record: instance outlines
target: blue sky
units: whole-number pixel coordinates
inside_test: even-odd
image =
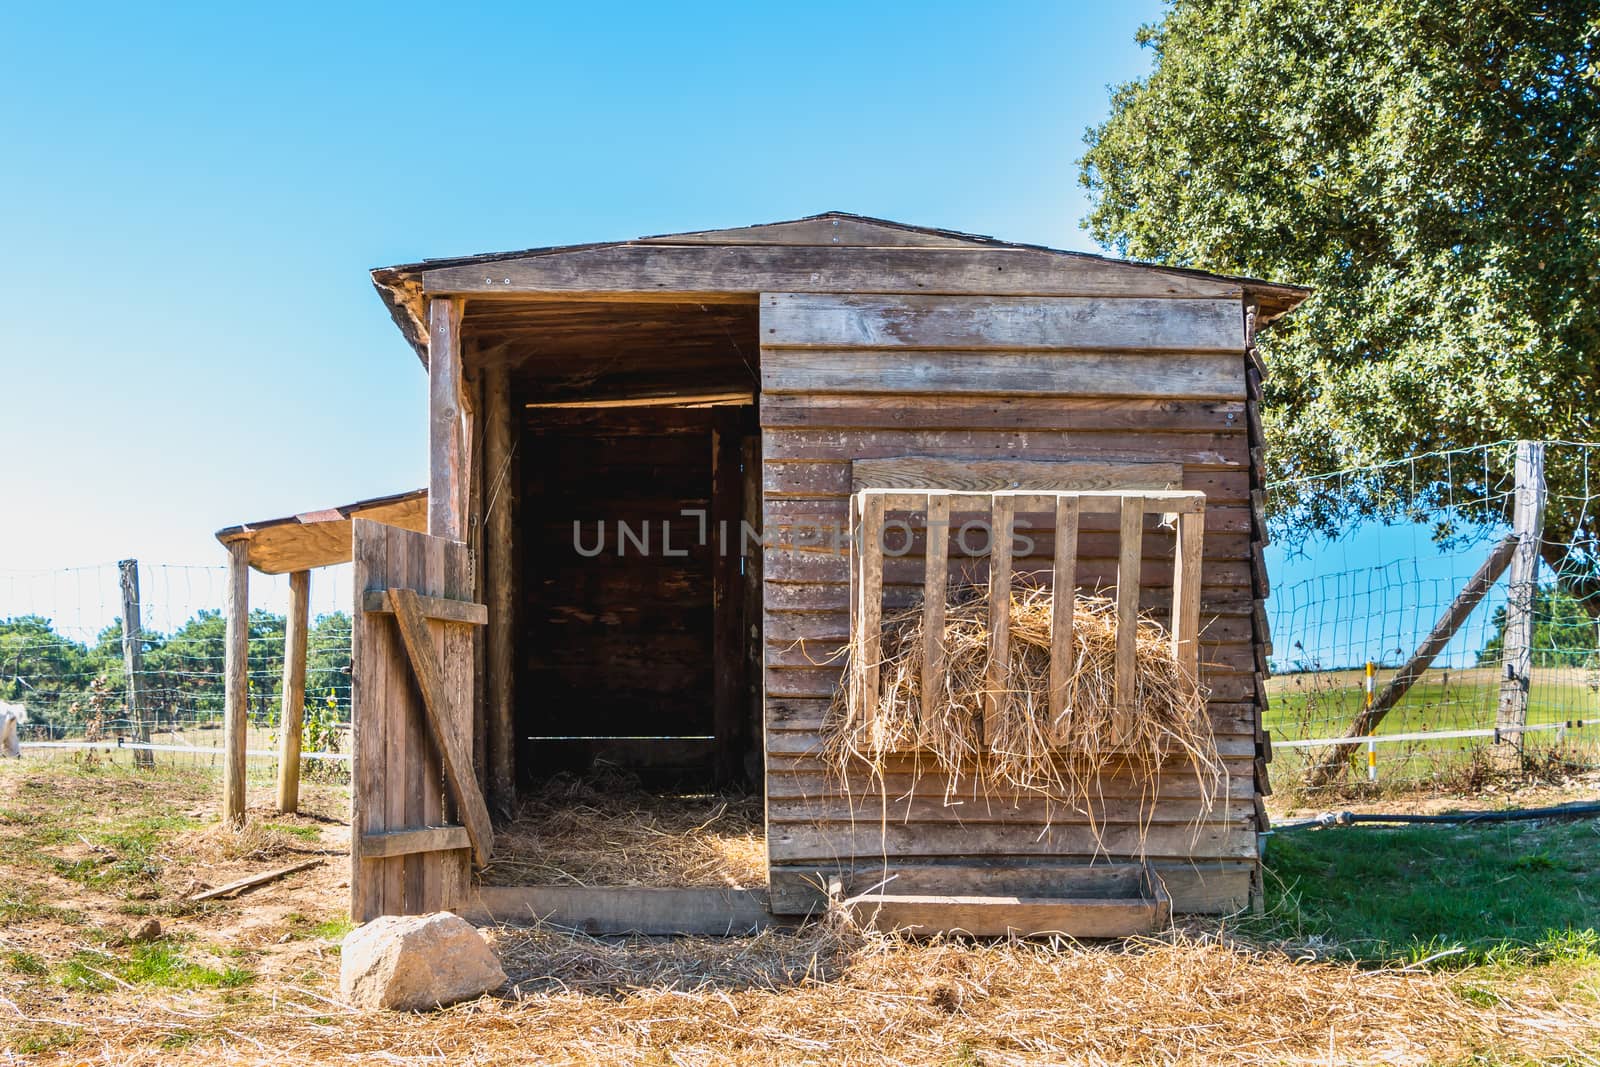
[[[0,615],[38,609],[94,630],[115,612],[113,559],[130,556],[155,564],[220,564],[216,527],[419,486],[425,479],[425,377],[369,286],[370,267],[428,257],[752,223],[839,209],[1089,250],[1076,165],[1085,128],[1105,117],[1109,85],[1145,74],[1150,56],[1133,43],[1136,27],[1160,17],[1160,3],[922,4],[697,5],[309,6],[163,8],[14,6],[0,16],[0,323],[0,363],[7,399],[0,420],[0,573]],[[222,599],[214,572],[146,569],[158,597],[191,608]],[[1398,531],[1340,549],[1352,569],[1389,559]],[[1272,552],[1277,586],[1286,591],[1316,568]],[[319,609],[338,605],[346,580],[331,574],[313,584]],[[1348,638],[1306,619],[1304,626],[1342,660]],[[1429,572],[1463,579],[1475,560],[1435,560]],[[282,592],[258,579],[255,601],[274,607]]]
[[[1074,248],[1090,248],[1075,163],[1084,129],[1106,114],[1108,85],[1145,73],[1149,57],[1133,43],[1135,28],[1160,16],[1159,3],[922,4],[425,6],[415,5],[13,6],[0,16],[0,283],[8,303],[0,343],[7,402],[0,420],[0,476],[9,520],[0,524],[0,569],[47,569],[130,557],[174,563],[217,563],[216,527],[421,485],[424,479],[424,375],[370,289],[368,268],[417,258],[751,223],[840,209]]]

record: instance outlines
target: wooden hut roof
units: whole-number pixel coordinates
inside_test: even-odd
[[[350,504],[283,517],[241,524],[218,530],[215,536],[224,546],[240,541],[249,542],[248,561],[258,571],[271,574],[287,573],[349,562],[352,557],[351,520],[357,516],[420,532],[426,531],[427,490],[420,489],[358,501]]]
[[[1142,289],[1173,295],[1217,296],[1229,291],[1253,298],[1260,308],[1259,327],[1294,308],[1311,294],[1307,287],[1051,248],[835,211],[793,220],[744,227],[651,236],[632,240],[559,246],[422,261],[372,270],[374,284],[403,334],[426,363],[425,301],[429,293],[457,292],[475,296],[526,295],[529,288],[574,297],[586,294],[641,294],[656,290],[680,298],[687,294],[707,303],[732,294],[751,296],[762,290],[783,291],[794,276],[820,278],[835,291],[873,291],[874,281],[898,291],[935,291],[895,277],[895,266],[920,251],[963,250],[1011,253],[1018,266],[1039,267],[1037,256],[1051,257],[1099,292],[1125,294]],[[885,251],[895,262],[861,263],[869,278],[854,285],[828,253],[782,258],[781,249],[848,248]],[[671,270],[674,258],[684,261],[676,278],[655,278],[651,271]],[[950,291],[968,291],[958,279]],[[513,263],[521,264],[515,273],[504,268]],[[921,257],[924,276],[929,261]],[[718,245],[729,251],[717,257]],[[994,270],[1004,271],[1005,259]]]

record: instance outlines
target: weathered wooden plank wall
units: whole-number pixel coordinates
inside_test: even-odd
[[[1036,796],[946,796],[948,783],[899,759],[880,782],[863,775],[841,785],[828,774],[820,757],[820,726],[843,669],[836,655],[849,633],[849,562],[827,531],[848,528],[852,461],[897,456],[1180,464],[1181,487],[1208,494],[1200,595],[1202,680],[1211,693],[1208,709],[1230,777],[1215,811],[1202,821],[1193,778],[1165,773],[1154,786],[1112,773],[1099,843],[1115,858],[1145,850],[1167,881],[1178,911],[1225,911],[1243,905],[1255,864],[1254,773],[1259,718],[1254,623],[1258,576],[1252,561],[1254,479],[1248,418],[1243,307],[1237,298],[938,297],[767,293],[761,299],[764,523],[775,539],[764,552],[768,838],[774,908],[809,908],[816,872],[883,863],[885,856],[952,861],[965,857],[1091,859],[1098,845],[1080,816]],[[1087,514],[1081,517],[1076,576],[1079,588],[1109,590],[1116,580],[1118,517]],[[1140,606],[1162,617],[1171,607],[1175,539],[1150,518],[1144,528]],[[885,603],[897,607],[919,596],[925,576],[925,538],[918,529],[901,554],[883,559]],[[1054,514],[1018,516],[1035,546],[1013,561],[1022,581],[1052,582]],[[986,582],[987,563],[967,557],[953,540],[947,570],[954,585]]]

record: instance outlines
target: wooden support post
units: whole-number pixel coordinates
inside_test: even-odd
[[[1522,441],[1517,443],[1515,466],[1515,506],[1512,530],[1519,540],[1510,567],[1503,653],[1503,671],[1495,728],[1503,732],[1495,749],[1495,760],[1504,766],[1516,766],[1521,758],[1530,692],[1538,574],[1546,504],[1545,451],[1543,442]]]
[[[456,298],[432,298],[428,305],[429,329],[429,424],[430,428],[428,522],[429,534],[462,542],[464,533],[464,489],[466,482],[466,463],[463,445],[461,347],[461,304]]]
[[[1115,704],[1112,722],[1113,744],[1124,744],[1131,731],[1133,718],[1137,710],[1137,634],[1143,523],[1146,501],[1135,495],[1122,499],[1120,517],[1120,551],[1117,575],[1115,673]]]
[[[244,822],[246,806],[246,775],[249,705],[248,652],[249,617],[249,580],[248,541],[236,541],[228,545],[229,559],[225,604],[225,693],[223,823],[237,827]]]
[[[927,500],[925,530],[926,541],[923,616],[925,648],[921,687],[921,710],[924,724],[934,715],[943,713],[945,706],[943,697],[946,690],[946,647],[944,637],[947,595],[950,500],[947,494],[930,493]]]
[[[740,581],[739,535],[741,485],[740,442],[735,421],[724,417],[713,427],[711,502],[708,533],[713,563],[713,725],[715,773],[718,783],[729,784],[738,779],[745,740],[742,704],[743,692],[742,588]]]
[[[515,607],[516,603],[515,534],[516,487],[511,466],[514,446],[509,370],[499,364],[485,371],[484,452],[485,490],[484,579],[488,617],[485,668],[489,806],[497,818],[508,819],[515,814]]]
[[[745,667],[747,737],[756,741],[744,758],[748,781],[764,788],[764,683],[765,665],[763,576],[764,564],[760,533],[763,528],[763,499],[761,481],[762,456],[760,435],[758,430],[743,439],[741,456],[743,485],[742,496],[742,523],[738,543],[743,569],[743,630]]]
[[[1049,708],[1052,728],[1056,726],[1066,710],[1070,678],[1072,677],[1076,652],[1074,637],[1077,549],[1079,526],[1079,504],[1075,497],[1057,495],[1055,514],[1055,545],[1053,561]]]
[[[1201,574],[1205,517],[1203,513],[1191,514],[1177,515],[1177,538],[1171,623],[1172,649],[1174,657],[1187,673],[1190,680],[1197,685],[1199,678],[1200,598],[1202,583]]]
[[[989,641],[986,686],[987,690],[980,733],[987,745],[989,736],[988,717],[996,714],[1011,687],[1009,654],[1010,607],[1012,579],[1015,500],[1010,495],[992,495],[991,512],[989,580]]]
[[[1369,736],[1449,643],[1460,627],[1506,569],[1519,545],[1519,539],[1513,534],[1499,542],[1479,569],[1436,622],[1429,635],[1370,705],[1357,716],[1347,731],[1352,743],[1333,747],[1307,775],[1307,783],[1314,786],[1325,784],[1357,749],[1356,739]]]
[[[277,775],[277,806],[281,813],[297,812],[300,779],[301,745],[304,708],[309,617],[309,571],[301,570],[289,575],[289,600],[285,634],[279,748]]]
[[[142,651],[143,645],[137,560],[127,559],[118,562],[122,607],[122,646],[125,672],[126,714],[132,725],[135,742],[148,744],[151,740],[142,691]],[[153,753],[146,749],[135,749],[134,761],[137,766],[153,766]]]
[[[861,518],[858,546],[860,554],[859,601],[857,619],[859,638],[856,644],[861,653],[858,668],[858,705],[873,727],[872,737],[877,738],[881,649],[882,576],[883,569],[882,544],[885,501],[880,493],[865,493],[860,506]]]

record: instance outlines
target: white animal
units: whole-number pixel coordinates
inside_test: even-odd
[[[0,757],[20,758],[19,726],[27,721],[26,707],[20,704],[0,703]]]

